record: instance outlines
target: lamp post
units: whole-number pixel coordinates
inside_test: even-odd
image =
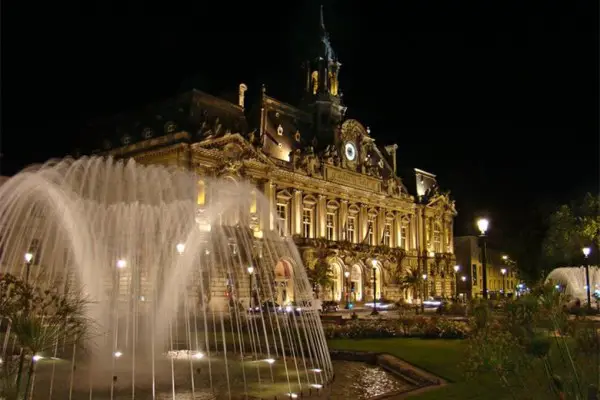
[[[483,291],[483,298],[486,299],[488,298],[488,291],[487,289],[488,285],[487,279],[486,246],[486,233],[489,227],[489,222],[486,218],[481,218],[477,220],[477,226],[480,231],[481,248],[482,262],[482,269]]]
[[[26,252],[24,258],[25,258],[26,266],[26,270],[25,283],[28,283],[30,274],[30,268],[34,255],[30,252]]]
[[[467,277],[463,275],[461,278],[462,283],[463,281],[463,285],[465,288],[465,293],[466,293],[466,283]],[[465,298],[464,300],[466,303],[466,294],[465,294]]]
[[[249,276],[249,290],[250,296],[249,305],[252,310],[253,304],[253,300],[254,296],[253,289],[253,277],[254,267],[252,266],[247,267],[247,269]]]
[[[506,277],[507,270],[506,268],[502,268],[500,271],[502,275],[503,279],[503,297],[506,297],[506,285],[505,287]]]
[[[349,271],[345,271],[344,273],[345,279],[344,283],[345,289],[345,309],[349,309],[349,299],[348,290],[349,288],[348,279],[350,275],[350,273]]]
[[[376,269],[377,271],[376,264],[377,262],[374,258],[372,261],[373,268],[372,266],[373,278],[373,310],[371,314],[372,315],[378,315],[379,313],[377,309],[376,300]]]
[[[426,284],[427,274],[422,274],[422,278],[423,282],[422,287],[422,291],[421,310],[422,314],[424,311],[424,302],[426,298],[426,290],[427,292]]]
[[[583,247],[582,251],[584,255],[585,266],[586,278],[586,290],[588,306],[588,310],[592,309],[591,308],[591,291],[590,284],[591,286],[589,275],[589,264],[588,257],[591,252],[591,248],[589,247]]]
[[[455,274],[455,283],[455,299],[458,299],[458,276],[457,274],[460,269],[460,265],[456,265],[453,267]]]

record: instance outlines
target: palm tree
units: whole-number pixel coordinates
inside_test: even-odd
[[[405,292],[405,298],[407,289],[412,289],[413,297],[415,299],[420,291],[422,282],[422,278],[419,269],[415,267],[411,267],[405,274],[401,279],[400,283],[402,288]]]
[[[316,250],[307,256],[305,261],[306,263],[308,279],[313,287],[317,298],[319,297],[319,288],[327,288],[333,286],[332,269],[327,260],[331,254],[325,251]]]

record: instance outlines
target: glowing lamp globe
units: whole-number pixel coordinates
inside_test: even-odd
[[[489,220],[488,220],[484,218],[481,218],[477,220],[477,226],[480,231],[482,235],[485,235],[489,227]]]
[[[591,249],[588,247],[584,247],[582,250],[583,253],[585,257],[588,257],[591,252]]]

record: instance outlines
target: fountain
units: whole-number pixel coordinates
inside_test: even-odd
[[[95,157],[54,161],[24,170],[0,186],[0,272],[28,278],[28,282],[40,288],[58,288],[65,293],[83,293],[88,301],[86,312],[93,324],[93,331],[84,342],[70,348],[58,342],[38,357],[31,398],[40,399],[135,399],[281,398],[312,394],[330,383],[334,373],[318,313],[309,307],[313,294],[300,258],[292,239],[283,239],[268,225],[273,216],[266,198],[251,185],[230,180],[211,180],[177,169]],[[279,297],[274,266],[283,260],[291,269],[288,296],[294,307],[260,307]],[[5,332],[3,360],[14,347]],[[206,204],[197,197],[200,182],[208,200]]]
[[[586,280],[586,274],[585,267],[563,267],[554,269],[550,272],[546,279],[546,282],[551,282],[562,287],[565,293],[575,299],[579,299],[583,305],[583,303],[587,303]],[[591,284],[592,302],[594,298],[593,294],[596,292],[600,293],[600,268],[589,266],[589,276]]]

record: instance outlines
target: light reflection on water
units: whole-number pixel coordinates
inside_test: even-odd
[[[408,382],[402,381],[380,367],[359,362],[334,361],[335,381],[331,387],[330,394],[331,399],[350,399],[363,400],[386,393],[409,390],[412,386]]]

